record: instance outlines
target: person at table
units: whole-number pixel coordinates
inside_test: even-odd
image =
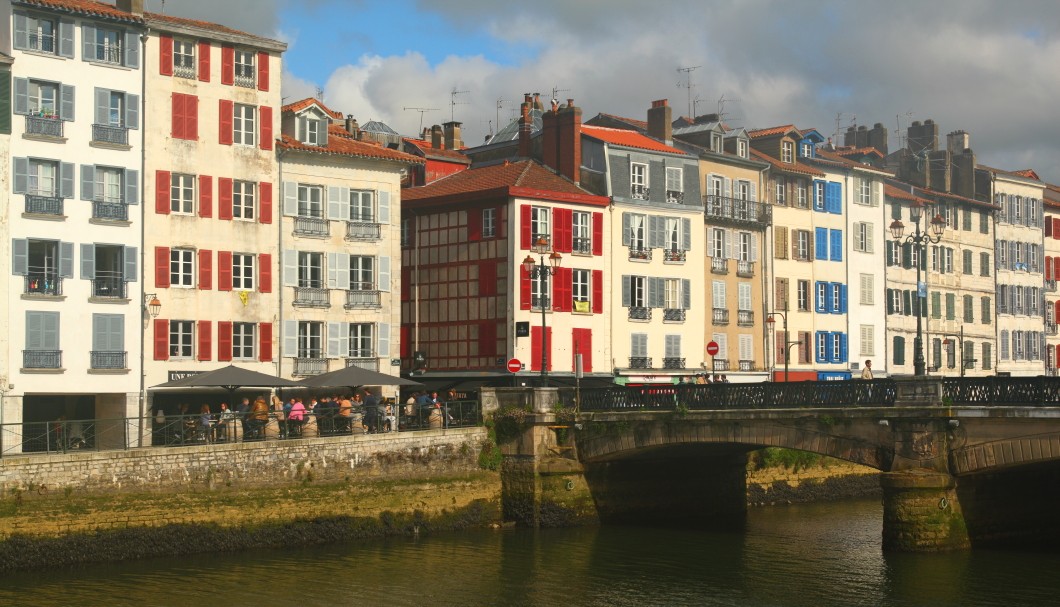
[[[249,416],[251,409],[251,404],[249,398],[244,397],[237,410],[237,415],[240,420],[242,433],[245,437],[249,431]]]
[[[377,425],[380,423],[384,415],[384,408],[378,395],[374,393],[370,387],[365,390],[364,406],[366,418],[370,415],[375,419]],[[370,409],[373,413],[367,413]],[[381,428],[375,427],[377,431]]]
[[[254,402],[249,413],[248,426],[249,431],[247,438],[260,439],[264,438],[264,429],[268,422],[269,407],[264,397],[259,396]]]
[[[289,438],[298,437],[302,436],[302,430],[306,409],[300,398],[292,399],[291,408],[287,415],[288,428],[287,430]]]
[[[200,438],[205,441],[209,439],[212,435],[212,426],[213,420],[209,404],[203,404],[200,409],[200,414],[197,425],[198,426],[197,431],[196,438]]]
[[[347,433],[351,431],[351,426],[353,414],[353,410],[355,405],[348,397],[343,397],[338,403],[336,422],[336,431]]]
[[[220,410],[217,416],[217,421],[214,427],[214,441],[226,441],[231,430],[230,425],[235,418],[235,413],[230,409],[226,403],[222,402],[220,405]]]
[[[362,414],[362,425],[365,433],[374,432],[378,421],[378,410],[376,406],[367,406],[365,401],[359,392],[354,394],[352,403],[355,408],[360,410]]]

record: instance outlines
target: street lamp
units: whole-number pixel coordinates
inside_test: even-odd
[[[925,360],[923,348],[922,304],[921,300],[926,297],[926,288],[921,281],[921,264],[925,263],[927,243],[937,244],[940,240],[946,227],[946,222],[941,214],[936,214],[930,221],[931,233],[922,233],[920,227],[920,221],[923,216],[924,205],[919,201],[915,201],[911,205],[911,218],[915,229],[914,234],[903,237],[905,225],[899,219],[895,219],[889,227],[893,239],[900,244],[909,243],[917,247],[916,272],[917,293],[916,300],[916,337],[914,343],[914,373],[917,377],[926,375]]]
[[[548,339],[546,329],[546,314],[550,301],[546,292],[544,279],[555,274],[561,264],[562,256],[557,252],[553,251],[545,258],[551,248],[548,236],[537,237],[532,252],[539,254],[539,262],[535,262],[533,255],[529,255],[522,261],[522,266],[529,276],[531,281],[541,279],[541,287],[538,301],[541,311],[541,377],[540,382],[542,387],[547,386],[547,367]]]
[[[947,334],[943,336],[944,338],[941,344],[946,345],[950,344],[953,339],[957,339],[957,344],[960,354],[960,376],[965,377],[965,370],[969,362],[974,362],[971,360],[965,360],[964,355],[963,336],[964,328],[962,325],[958,335],[953,335]]]
[[[766,321],[770,325],[770,329],[775,331],[775,316],[780,316],[783,322],[783,331],[785,335],[784,349],[785,353],[784,370],[784,380],[786,384],[789,380],[788,373],[789,372],[790,350],[791,346],[799,344],[800,340],[789,340],[788,327],[786,313],[774,311],[768,314]],[[774,357],[774,365],[775,363],[775,355]]]
[[[140,374],[138,435],[137,444],[143,447],[144,425],[146,395],[145,348],[146,332],[149,324],[148,317],[152,319],[157,318],[161,309],[161,303],[155,293],[144,293],[141,305],[141,316],[142,320],[140,346]]]

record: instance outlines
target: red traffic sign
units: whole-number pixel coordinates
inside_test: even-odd
[[[718,354],[720,350],[718,343],[714,341],[710,341],[706,346],[706,353],[711,356],[714,356]]]
[[[511,373],[516,373],[522,370],[522,364],[517,358],[512,358],[507,361],[507,370]]]

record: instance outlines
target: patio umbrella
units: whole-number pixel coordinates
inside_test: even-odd
[[[231,365],[225,367],[160,384],[152,387],[157,388],[171,388],[220,387],[232,391],[242,387],[262,388],[267,387],[302,387],[297,382]]]
[[[299,385],[309,387],[353,387],[369,385],[424,386],[421,383],[395,376],[385,374],[354,366],[350,366],[338,370],[311,377],[301,381]]]

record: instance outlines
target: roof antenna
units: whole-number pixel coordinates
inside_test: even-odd
[[[469,102],[458,102],[456,99],[457,95],[470,93],[466,90],[462,91],[457,90],[455,86],[451,91],[450,94],[451,99],[450,103],[451,109],[451,121],[455,121],[455,105],[465,105]]]
[[[425,112],[432,111],[438,111],[437,108],[406,107],[402,107],[404,111],[410,111],[408,110],[417,111],[420,113],[420,117],[419,130],[418,132],[422,134],[423,128],[423,116]]]
[[[684,84],[678,83],[678,88],[687,88],[688,104],[688,110],[692,115],[689,117],[694,119],[694,108],[692,98],[692,91],[694,87],[691,80],[691,72],[702,66],[691,66],[689,67],[681,67],[677,68],[677,72],[684,72],[686,75],[686,83]]]

